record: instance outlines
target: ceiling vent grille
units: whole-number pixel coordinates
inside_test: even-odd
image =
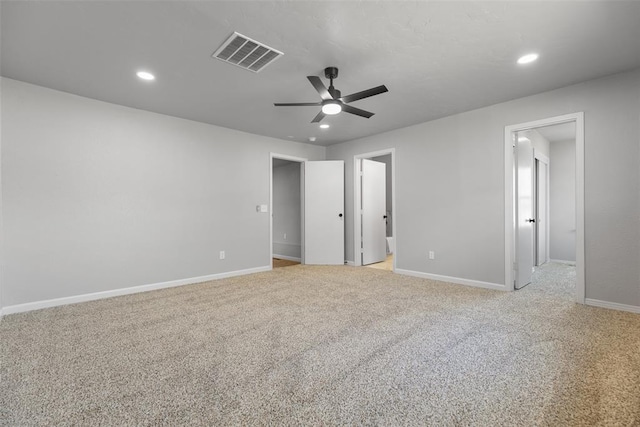
[[[212,56],[223,61],[254,72],[258,72],[284,54],[283,53],[261,43],[251,39],[241,34],[234,32],[216,51]]]

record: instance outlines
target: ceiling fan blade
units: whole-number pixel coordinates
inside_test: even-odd
[[[316,103],[274,103],[274,106],[321,106],[322,104],[318,102]]]
[[[320,95],[323,100],[328,100],[333,99],[333,98],[327,89],[324,85],[319,77],[315,76],[307,76],[308,79]]]
[[[369,118],[375,114],[349,105],[343,104],[342,107],[342,111],[356,115],[367,118]]]
[[[311,122],[312,123],[317,123],[321,121],[325,116],[325,112],[324,114],[321,110]]]
[[[377,87],[366,90],[345,96],[341,98],[341,101],[347,103],[362,99],[383,93],[388,92],[388,89],[383,85]]]

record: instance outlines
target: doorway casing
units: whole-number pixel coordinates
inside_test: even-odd
[[[578,112],[529,122],[506,126],[504,133],[504,162],[505,192],[505,286],[507,290],[514,291],[514,267],[516,259],[515,247],[514,198],[514,150],[513,146],[514,136],[516,132],[528,130],[553,125],[571,122],[575,122],[576,166],[576,295],[576,302],[584,305],[586,292],[585,277],[585,247],[584,222],[584,112]]]
[[[396,219],[397,215],[396,200],[396,188],[395,179],[396,173],[395,148],[389,148],[377,151],[359,154],[355,155],[353,161],[354,174],[353,179],[354,190],[353,209],[353,225],[354,257],[354,266],[362,266],[362,257],[359,256],[362,245],[361,234],[361,213],[359,208],[360,204],[361,196],[360,176],[361,170],[361,159],[369,159],[386,155],[391,155],[391,177],[392,199],[392,235],[395,242],[395,246],[393,260],[393,271],[396,270],[398,243],[396,228]]]

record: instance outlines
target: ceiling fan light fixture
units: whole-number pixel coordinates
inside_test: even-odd
[[[339,113],[342,111],[342,107],[339,101],[333,100],[328,100],[323,103],[322,108],[322,112],[327,115],[334,115]]]

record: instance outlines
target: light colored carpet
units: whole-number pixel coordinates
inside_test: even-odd
[[[1,354],[0,418],[4,425],[382,425],[493,426],[640,425],[640,315],[575,305],[569,292],[550,292],[537,283],[515,293],[491,291],[396,275],[386,271],[366,268],[298,266],[253,275],[8,316],[0,322]],[[550,264],[547,274],[560,288],[570,286],[572,269]]]

